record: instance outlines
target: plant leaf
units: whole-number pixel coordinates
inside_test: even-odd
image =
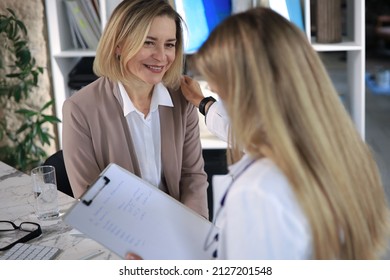
[[[42,116],[45,122],[56,123],[62,122],[60,120],[60,119],[55,116],[42,114]]]
[[[23,124],[16,132],[16,134],[18,134],[22,132],[28,128],[31,127],[27,124]]]
[[[54,104],[54,100],[51,100],[49,101],[45,104],[44,105],[40,110],[40,112],[44,111],[46,109],[50,106]]]
[[[17,26],[18,26],[25,35],[27,35],[27,29],[23,22],[19,20],[15,20],[17,21],[15,22]]]
[[[27,116],[25,117],[30,117],[38,114],[38,112],[32,110],[24,109],[20,109],[14,112]]]

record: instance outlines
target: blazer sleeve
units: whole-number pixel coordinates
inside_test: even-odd
[[[207,191],[208,184],[207,179],[207,175],[204,170],[204,161],[203,159],[200,138],[198,113],[196,108],[192,105],[188,103],[187,110],[187,118],[184,142],[183,147],[183,158],[180,183],[181,195],[180,201],[204,217],[208,218]]]
[[[65,164],[70,183],[75,197],[78,198],[85,192],[87,188],[96,178],[100,173],[100,169],[97,163],[94,155],[92,139],[89,128],[87,116],[72,99],[66,99],[63,105],[63,151]]]

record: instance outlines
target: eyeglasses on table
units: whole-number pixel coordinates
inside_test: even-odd
[[[24,243],[29,241],[41,235],[42,233],[41,227],[38,223],[30,222],[23,222],[18,225],[20,226],[18,226],[14,223],[10,221],[2,220],[0,220],[0,236],[7,232],[18,231],[28,232],[28,234],[15,241],[8,245],[4,247],[0,248],[0,251],[8,250],[18,243]]]

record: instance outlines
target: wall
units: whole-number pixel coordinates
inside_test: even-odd
[[[36,60],[36,64],[44,68],[44,73],[39,76],[39,86],[30,94],[31,98],[26,102],[33,107],[35,106],[40,107],[45,103],[52,99],[50,75],[48,56],[47,36],[44,4],[43,0],[0,0],[0,12],[3,14],[7,14],[6,8],[12,9],[21,20],[23,20],[28,30],[28,34],[30,41],[30,49]],[[53,143],[50,147],[45,148],[47,154],[53,153],[56,149],[57,143]],[[54,126],[49,127],[52,135],[56,135]],[[54,112],[49,111],[48,114],[53,114]]]

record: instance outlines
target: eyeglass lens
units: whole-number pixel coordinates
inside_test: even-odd
[[[14,222],[6,221],[0,221],[0,231],[5,231],[20,230],[30,232],[37,230],[39,226],[38,224],[29,222],[23,222],[18,226],[13,223]]]
[[[13,223],[9,221],[0,221],[0,231],[5,231],[16,230],[18,227]]]

